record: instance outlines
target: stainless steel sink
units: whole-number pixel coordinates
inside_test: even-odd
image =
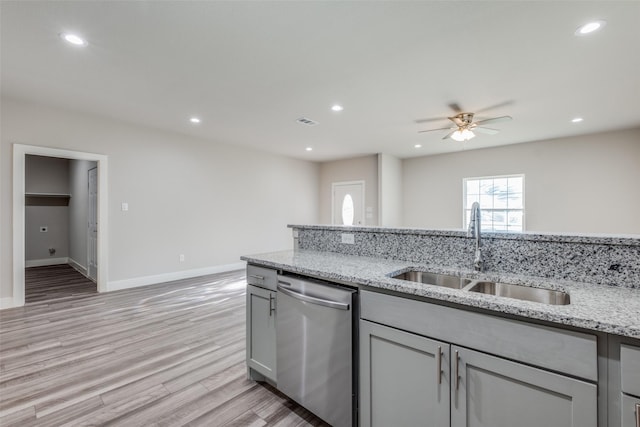
[[[566,305],[570,304],[570,296],[565,292],[504,283],[498,283],[487,281],[478,281],[467,289],[468,291],[516,299],[536,302],[553,305]]]
[[[428,272],[411,270],[404,273],[391,277],[397,279],[421,283],[438,286],[456,289],[461,289],[472,282],[472,280],[450,275]]]
[[[522,300],[554,305],[566,305],[570,304],[570,295],[565,292],[553,290],[506,283],[502,283],[483,280],[471,279],[463,278],[458,276],[415,270],[410,270],[403,273],[392,276],[392,278],[430,285],[450,288],[496,296]]]

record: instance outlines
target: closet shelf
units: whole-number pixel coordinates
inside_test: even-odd
[[[68,206],[72,194],[56,193],[38,193],[30,192],[25,194],[25,206]]]

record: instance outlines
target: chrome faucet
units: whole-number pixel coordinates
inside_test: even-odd
[[[468,228],[467,236],[475,238],[475,245],[474,270],[480,272],[483,270],[483,263],[481,249],[481,219],[480,206],[478,202],[474,202],[472,205],[471,210],[470,220]]]

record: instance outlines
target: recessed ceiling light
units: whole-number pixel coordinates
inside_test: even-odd
[[[416,148],[420,148],[423,146],[420,144],[415,144],[414,147]]]
[[[307,151],[311,151],[314,149],[311,147],[306,147],[305,151],[306,150]]]
[[[201,119],[200,119],[196,117],[192,117],[189,119],[191,123],[197,124],[201,122]]]
[[[59,36],[64,40],[67,42],[76,46],[86,46],[89,44],[86,40],[79,36],[75,34],[71,33],[60,33]]]
[[[340,105],[336,104],[331,107],[331,110],[335,112],[339,112],[343,110],[344,108]]]
[[[584,119],[580,117],[577,117],[571,120],[574,123],[578,123],[583,121]]]
[[[580,36],[586,35],[598,30],[602,28],[606,23],[606,21],[602,20],[596,20],[598,21],[593,21],[588,23],[581,26],[575,31],[575,35]]]

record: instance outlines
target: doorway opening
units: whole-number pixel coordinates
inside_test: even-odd
[[[58,264],[68,264],[80,271],[87,277],[93,277],[99,293],[107,290],[108,255],[107,248],[107,227],[108,223],[107,208],[107,156],[97,154],[43,147],[13,144],[13,302],[12,306],[21,306],[25,304],[25,266],[47,265],[51,260],[45,260],[38,264],[38,255],[27,264],[25,259],[27,255],[25,238],[31,238],[26,234],[33,234],[34,223],[29,221],[29,233],[26,233],[26,207],[32,204],[68,204],[73,195],[70,191],[64,192],[28,192],[26,185],[26,166],[27,156],[38,156],[59,159],[67,159],[85,168],[84,177],[86,185],[85,202],[81,202],[81,210],[85,211],[81,226],[84,232],[79,234],[81,255],[76,254],[72,257],[63,249],[58,258]],[[54,244],[46,244],[38,249],[46,248],[45,255],[54,256],[58,250]],[[47,234],[48,226],[44,224],[36,229],[36,238]]]
[[[336,182],[332,183],[332,225],[361,226],[365,225],[365,203],[364,199],[365,195],[365,181],[350,181],[346,182]]]

